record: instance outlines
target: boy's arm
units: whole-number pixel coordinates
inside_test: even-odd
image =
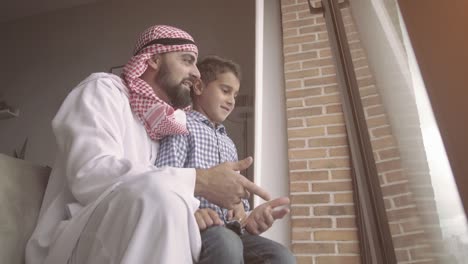
[[[155,167],[163,167],[165,166],[183,168],[186,160],[187,154],[188,136],[184,135],[171,135],[173,136],[168,136],[164,138],[160,141],[160,147],[159,145],[158,155],[155,162]]]

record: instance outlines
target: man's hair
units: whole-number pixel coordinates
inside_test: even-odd
[[[197,64],[201,77],[201,79],[205,85],[211,82],[216,80],[218,75],[229,72],[233,73],[236,78],[241,82],[241,73],[240,66],[236,63],[230,60],[222,58],[218,56],[210,55],[212,56],[207,56],[200,60]]]

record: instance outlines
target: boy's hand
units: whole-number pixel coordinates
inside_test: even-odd
[[[200,230],[201,231],[202,231],[214,225],[223,225],[223,223],[216,212],[213,210],[209,208],[201,208],[203,209],[198,209],[195,213],[195,217]]]
[[[246,218],[246,213],[244,208],[244,204],[242,202],[238,204],[234,206],[234,208],[228,211],[227,220],[238,220],[240,221]]]
[[[278,210],[273,210],[277,207],[289,205],[290,201],[288,197],[281,197],[264,203],[255,208],[245,220],[241,221],[242,226],[251,234],[258,235],[264,232],[270,228],[275,220],[283,218],[287,214],[289,213],[289,208],[282,208]]]

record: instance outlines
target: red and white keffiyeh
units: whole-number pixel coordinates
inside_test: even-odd
[[[189,134],[185,122],[185,113],[180,110],[176,110],[171,106],[156,96],[154,91],[151,86],[139,77],[144,73],[148,66],[147,60],[156,54],[179,51],[191,51],[198,54],[198,50],[192,37],[187,33],[179,29],[170,26],[162,25],[156,25],[145,30],[140,36],[135,46],[134,55],[124,67],[122,76],[126,83],[130,94],[130,103],[132,110],[144,125],[147,132],[151,139],[158,140],[167,135],[182,134]],[[152,44],[159,41],[160,43]]]

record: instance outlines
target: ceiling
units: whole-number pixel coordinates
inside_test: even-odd
[[[104,0],[0,0],[0,23],[22,18],[43,13],[54,11],[60,9],[64,9],[74,7],[80,5],[101,1]]]

